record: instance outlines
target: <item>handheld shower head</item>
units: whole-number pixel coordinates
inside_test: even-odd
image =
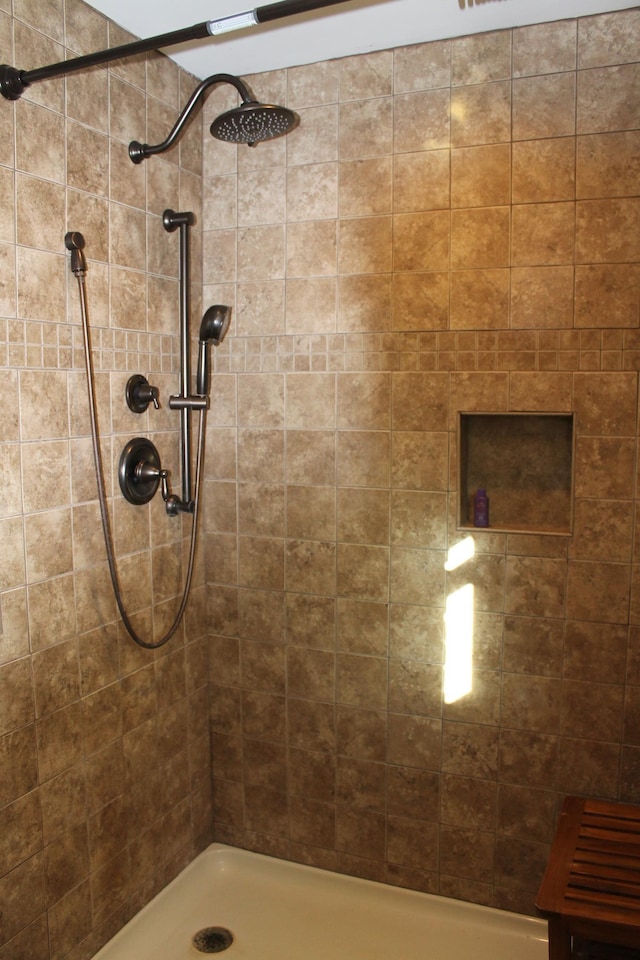
[[[285,135],[297,126],[299,122],[298,116],[290,110],[281,106],[259,103],[249,99],[237,107],[218,116],[210,126],[211,135],[219,140],[237,143],[246,143],[250,146],[254,146],[258,143]]]
[[[196,381],[196,393],[202,396],[208,396],[210,349],[211,345],[218,346],[222,341],[229,327],[231,314],[231,307],[217,304],[208,308],[202,319],[199,336],[199,351]]]

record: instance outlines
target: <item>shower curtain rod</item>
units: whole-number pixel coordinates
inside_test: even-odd
[[[185,28],[153,37],[136,41],[87,55],[30,70],[20,70],[5,64],[0,66],[0,92],[5,99],[16,101],[30,84],[101,64],[153,50],[169,47],[185,42],[214,36],[313,10],[343,3],[349,0],[281,0],[254,9],[215,20],[210,20]]]

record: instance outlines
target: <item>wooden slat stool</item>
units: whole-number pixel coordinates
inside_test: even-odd
[[[568,796],[564,802],[546,870],[536,900],[536,906],[548,918],[549,934],[549,960],[571,960],[572,943],[579,940],[640,949],[640,806]]]

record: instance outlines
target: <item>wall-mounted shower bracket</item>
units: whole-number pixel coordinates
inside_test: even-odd
[[[149,384],[147,378],[140,374],[135,374],[129,378],[126,386],[125,395],[127,404],[130,410],[135,413],[144,413],[147,409],[151,402],[155,409],[159,409],[159,392],[158,388]]]
[[[170,209],[166,209],[163,213],[163,226],[167,232],[173,232],[180,227],[194,226],[195,222],[195,216],[191,211],[180,212],[176,212]]]
[[[182,509],[189,509],[188,505],[183,505],[176,496],[170,493],[168,471],[162,468],[159,454],[154,444],[146,438],[138,437],[129,441],[125,446],[120,457],[118,474],[121,491],[126,500],[135,505],[143,505],[149,502],[157,492],[158,486],[161,486],[161,494],[166,506],[167,515],[174,516]]]
[[[208,409],[209,404],[209,400],[208,396],[194,395],[189,396],[173,395],[169,397],[169,408],[173,410],[195,410],[199,411]]]

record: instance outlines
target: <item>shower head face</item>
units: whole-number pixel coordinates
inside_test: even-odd
[[[202,319],[199,336],[199,343],[198,364],[196,378],[196,389],[199,396],[208,396],[209,390],[211,345],[218,346],[226,334],[229,327],[231,316],[231,310],[229,306],[216,304],[208,308]]]
[[[231,307],[224,305],[215,304],[208,308],[203,316],[200,329],[199,336],[200,343],[206,343],[218,346],[222,341],[228,330],[231,317]]]
[[[250,146],[285,135],[297,126],[299,119],[297,115],[285,107],[260,103],[253,101],[246,101],[239,106],[220,115],[211,124],[210,131],[212,136],[223,141],[237,143],[246,143]]]

